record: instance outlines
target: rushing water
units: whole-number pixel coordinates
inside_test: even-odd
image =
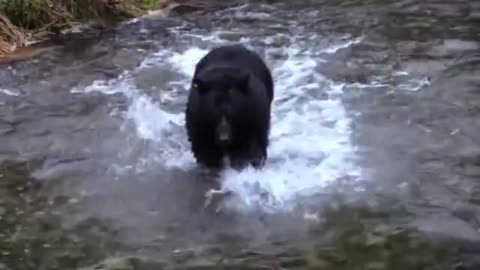
[[[452,267],[460,260],[466,266],[476,263],[467,255],[478,251],[478,210],[475,199],[478,189],[480,142],[474,134],[480,130],[478,119],[478,96],[479,7],[476,3],[431,1],[421,4],[402,2],[395,3],[315,1],[281,2],[267,3],[246,2],[225,8],[130,21],[106,32],[89,32],[59,41],[62,47],[26,61],[5,65],[0,72],[0,159],[5,182],[0,187],[0,220],[7,221],[0,226],[0,262],[13,269],[62,269],[91,264],[114,255],[131,255],[144,263],[159,266],[213,265],[222,262],[232,267],[238,263],[255,270],[267,267],[335,269],[398,269],[445,266]],[[199,170],[190,152],[184,125],[184,113],[189,84],[197,61],[213,47],[239,42],[261,54],[272,71],[275,87],[268,162],[263,170],[223,171],[220,188],[233,191],[235,198],[224,202],[224,210],[215,214],[203,208],[205,192],[213,187],[208,176]],[[467,251],[449,250],[447,246],[405,233],[410,230],[459,240]]]
[[[267,41],[272,44],[278,39],[290,39],[284,48],[265,49],[265,58],[272,67],[276,85],[276,99],[273,106],[270,154],[270,161],[261,172],[250,169],[241,172],[229,171],[222,178],[223,186],[241,197],[242,202],[250,206],[256,202],[262,207],[272,207],[279,210],[298,193],[319,191],[331,182],[343,177],[360,177],[360,170],[353,162],[355,148],[350,141],[350,120],[345,111],[340,99],[344,85],[330,80],[321,75],[315,68],[319,65],[325,64],[325,60],[315,56],[322,53],[331,54],[358,42],[359,40],[338,41],[329,47],[303,50],[296,44],[304,42],[306,47],[315,41],[315,37],[290,36],[279,33]],[[155,144],[146,163],[151,162],[151,170],[178,168],[184,170],[188,170],[195,166],[184,132],[184,107],[185,99],[195,65],[210,48],[232,42],[221,38],[216,38],[213,42],[209,42],[201,47],[196,46],[196,40],[190,41],[193,45],[180,52],[170,48],[162,49],[146,60],[134,71],[124,73],[117,78],[107,81],[95,81],[92,85],[85,88],[82,92],[99,91],[108,94],[121,93],[128,97],[130,105],[125,114],[125,120],[133,122],[139,140],[149,140]],[[157,101],[135,85],[135,75],[159,66],[173,70],[177,80],[166,81],[158,87],[160,100]],[[194,38],[198,35],[198,40],[210,38],[193,33],[179,33],[181,40]],[[263,189],[272,197],[273,201],[264,202],[256,200]],[[261,13],[237,10],[235,15],[239,17],[254,16]],[[250,33],[238,30],[242,34],[243,43],[249,45],[255,41],[249,39]],[[225,33],[219,29],[212,29],[212,36],[221,36]],[[296,23],[287,23],[286,27],[297,28]],[[273,52],[282,58],[275,61],[272,56]],[[122,165],[112,164],[121,170]]]

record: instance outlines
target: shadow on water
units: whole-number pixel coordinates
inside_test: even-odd
[[[252,3],[252,9],[272,14],[232,19],[214,11],[178,12],[164,18],[144,19],[103,31],[95,30],[55,41],[59,47],[27,60],[1,65],[0,77],[0,269],[202,269],[307,269],[476,269],[480,263],[479,207],[480,145],[480,106],[480,5],[474,1],[325,1],[263,1],[268,4]],[[163,48],[184,48],[196,43],[206,47],[204,40],[193,41],[169,30],[176,27],[186,33],[234,26],[243,31],[261,23],[270,27],[256,33],[255,46],[285,47],[288,42],[281,39],[269,44],[263,39],[283,31],[293,35],[295,31],[282,22],[300,20],[300,30],[325,36],[326,43],[336,36],[363,37],[362,41],[325,57],[328,65],[314,67],[326,78],[344,84],[343,104],[352,118],[353,141],[360,149],[360,166],[365,169],[367,179],[361,192],[343,191],[340,183],[333,191],[302,199],[294,211],[270,214],[260,212],[214,214],[203,209],[203,195],[212,185],[197,169],[164,169],[151,150],[160,151],[153,142],[138,139],[133,126],[123,121],[130,102],[122,93],[105,94],[96,92],[85,94],[70,92],[74,88],[85,88],[97,80],[114,79]],[[135,74],[135,85],[163,105],[158,89],[170,89],[167,82],[181,76],[162,67],[154,67]],[[301,13],[318,12],[313,21],[301,21]],[[233,31],[223,38],[240,41],[242,36]],[[181,111],[176,102],[170,109]]]

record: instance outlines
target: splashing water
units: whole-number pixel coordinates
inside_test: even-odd
[[[263,170],[246,169],[242,171],[226,170],[223,175],[223,189],[233,191],[246,206],[260,205],[265,209],[286,209],[296,195],[314,192],[344,176],[360,176],[360,170],[353,163],[355,149],[349,140],[350,133],[349,128],[350,122],[339,98],[343,85],[332,82],[315,72],[315,67],[324,62],[313,55],[294,47],[285,49],[286,60],[279,64],[270,63],[275,82],[275,98],[272,110],[272,127],[270,136],[269,159]],[[138,136],[143,139],[153,140],[162,145],[164,155],[161,160],[167,168],[189,168],[195,163],[184,133],[172,135],[170,131],[176,126],[184,128],[183,112],[175,113],[167,112],[163,106],[134,86],[132,72],[126,72],[118,78],[107,82],[96,82],[83,90],[87,92],[95,90],[110,94],[121,92],[130,100],[130,105],[125,117],[134,122]],[[139,70],[153,66],[169,65],[183,75],[181,81],[170,81],[166,85],[180,85],[184,88],[179,95],[186,96],[189,83],[194,71],[195,65],[209,50],[192,47],[180,53],[164,50],[147,59],[139,66]],[[323,49],[327,53],[334,53],[339,49],[346,47],[356,42],[349,41],[344,44],[339,44]],[[322,99],[316,98],[319,92],[324,92],[327,97]],[[166,144],[168,140],[177,141],[176,147]],[[272,200],[267,201],[262,200],[266,192]]]
[[[288,210],[295,206],[296,197],[322,192],[347,178],[352,183],[364,182],[368,173],[356,163],[357,150],[351,141],[351,120],[342,103],[343,92],[355,89],[367,89],[390,86],[387,81],[392,78],[410,77],[408,73],[401,71],[376,78],[367,84],[334,82],[319,71],[328,66],[331,59],[341,55],[363,40],[363,36],[356,37],[348,35],[333,37],[324,37],[307,29],[302,22],[278,17],[273,24],[265,13],[248,11],[249,6],[245,5],[219,12],[241,22],[245,18],[268,21],[263,35],[256,30],[239,26],[225,30],[220,26],[213,26],[210,32],[194,27],[173,27],[168,30],[177,37],[178,46],[162,49],[148,57],[134,70],[126,71],[117,78],[109,81],[97,81],[84,89],[73,89],[81,92],[100,91],[106,94],[122,93],[129,102],[128,110],[122,114],[125,120],[124,131],[134,127],[134,140],[150,142],[148,150],[143,152],[141,157],[127,159],[127,164],[113,164],[117,167],[133,167],[137,171],[150,168],[154,170],[169,170],[174,169],[189,170],[196,166],[185,132],[184,111],[190,82],[197,62],[214,47],[239,42],[262,55],[273,74],[275,85],[275,96],[272,108],[272,122],[267,163],[262,170],[248,168],[239,172],[231,169],[223,171],[221,177],[221,190],[233,192],[247,209],[260,209],[266,211]],[[157,93],[150,93],[137,84],[139,75],[152,68],[155,74],[174,73],[173,76],[154,80]],[[429,82],[421,82],[416,78],[407,81],[403,78],[397,89],[415,91]],[[317,16],[316,10],[304,16]],[[136,163],[132,164],[132,160],[141,160]]]
[[[4,94],[10,96],[18,96],[21,94],[17,91],[15,90],[5,89],[1,89],[0,87],[0,94]]]
[[[361,42],[362,38],[343,38],[339,41],[324,45],[319,35],[303,36],[277,32],[264,40],[268,45],[264,57],[273,74],[275,85],[275,96],[272,108],[272,123],[268,153],[269,157],[265,166],[261,171],[248,168],[239,172],[231,169],[225,170],[221,176],[222,189],[232,191],[248,209],[261,209],[267,211],[278,211],[288,209],[294,205],[296,196],[315,193],[334,183],[339,179],[360,179],[362,175],[360,168],[355,164],[355,155],[356,149],[350,140],[350,120],[342,104],[341,97],[344,89],[350,85],[337,83],[325,77],[317,71],[319,66],[329,64],[321,55],[331,55]],[[191,78],[197,62],[213,47],[230,43],[227,39],[221,38],[227,34],[241,34],[239,41],[251,49],[259,52],[255,38],[246,38],[242,29],[224,31],[219,29],[206,34],[195,30],[179,33],[180,40],[188,40],[184,50],[165,48],[145,59],[136,70],[126,71],[117,78],[109,81],[97,81],[87,88],[74,91],[100,91],[106,94],[122,93],[129,101],[129,106],[124,116],[127,122],[133,122],[138,139],[151,141],[155,144],[146,162],[151,162],[154,168],[161,167],[166,170],[173,168],[187,170],[196,165],[184,129],[184,108]],[[136,74],[143,70],[151,68],[166,69],[176,73],[173,79],[160,82],[158,86],[164,101],[158,101],[135,84]],[[226,12],[235,12],[234,16],[239,18],[254,13],[241,11],[244,7],[239,7]],[[271,44],[277,44],[283,40],[289,40],[288,45],[280,47]],[[263,14],[253,18],[268,19]],[[299,27],[295,22],[289,23],[291,27]],[[176,110],[168,109],[176,102]],[[178,32],[180,28],[174,28],[171,32]]]
[[[250,169],[240,172],[229,170],[224,175],[223,189],[232,190],[240,196],[245,204],[250,206],[259,205],[270,210],[289,209],[294,204],[288,204],[298,195],[306,195],[314,193],[339,178],[346,176],[360,176],[360,169],[356,167],[353,161],[355,150],[349,139],[350,133],[349,129],[350,121],[338,97],[338,93],[342,92],[343,85],[334,83],[314,72],[316,66],[321,63],[322,59],[314,59],[309,53],[303,52],[301,57],[295,48],[288,48],[288,58],[283,64],[273,68],[273,72],[276,85],[276,99],[272,113],[272,129],[270,138],[269,157],[270,161],[262,171]],[[325,49],[325,52],[334,53],[339,49],[354,43],[349,42]],[[337,93],[337,98],[318,99],[313,96],[317,92],[323,92],[332,97]],[[263,199],[266,192],[268,200]]]

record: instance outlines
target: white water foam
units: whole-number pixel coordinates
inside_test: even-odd
[[[318,52],[330,54],[360,42],[361,38],[334,44],[320,50],[316,48],[311,51],[307,51],[294,45],[283,50],[286,60],[268,63],[272,70],[275,82],[275,98],[272,110],[272,127],[270,137],[269,158],[265,167],[261,170],[246,169],[242,171],[226,170],[223,175],[223,189],[233,191],[247,207],[260,207],[265,210],[284,210],[289,208],[297,195],[316,192],[340,178],[349,177],[359,177],[362,171],[354,164],[355,149],[350,140],[350,120],[345,111],[340,98],[345,85],[332,82],[315,71],[315,66],[325,64],[325,60],[319,58]],[[182,78],[178,81],[167,82],[166,88],[173,86],[180,86],[181,95],[185,96],[196,64],[209,50],[192,47],[181,52],[165,49],[144,60],[136,70],[125,72],[115,79],[108,81],[97,81],[84,89],[73,89],[77,92],[101,91],[106,94],[123,93],[130,102],[128,110],[124,115],[127,120],[135,124],[138,138],[153,141],[162,147],[158,154],[164,166],[187,169],[195,165],[184,131],[184,114],[168,112],[160,103],[155,101],[135,86],[133,75],[153,66],[165,66],[181,74]],[[227,42],[216,39],[210,40],[212,47]],[[172,92],[165,89],[166,100],[173,100]],[[319,92],[326,92],[326,98],[317,98]],[[182,135],[172,131],[181,128]],[[270,200],[264,201],[265,192]],[[211,36],[219,37],[218,33]]]
[[[310,56],[314,54],[303,51],[300,56],[298,49],[290,48],[288,52],[288,59],[281,65],[273,68],[273,73],[276,85],[276,97],[272,113],[272,129],[270,138],[269,159],[275,161],[267,163],[266,167],[259,171],[251,168],[241,172],[229,170],[224,174],[224,189],[235,191],[247,206],[259,206],[267,210],[286,210],[293,206],[292,202],[297,195],[308,195],[319,191],[326,186],[333,183],[340,178],[348,176],[358,177],[361,173],[359,168],[354,165],[355,148],[350,141],[350,121],[337,94],[342,92],[344,85],[332,83],[319,74],[314,74],[315,66],[322,63],[322,60]],[[325,91],[328,95],[336,98],[329,98],[324,100],[313,98],[308,94],[316,91]],[[339,49],[346,47],[354,43],[350,41],[346,44],[337,44],[322,51],[328,53],[334,53]],[[314,82],[306,83],[313,78]],[[268,194],[266,201],[264,193]]]
[[[316,91],[323,91],[337,97],[344,85],[331,82],[314,72],[316,65],[323,61],[315,60],[304,51],[300,54],[298,49],[292,47],[286,50],[288,58],[285,62],[272,68],[276,86],[275,99],[272,110],[272,126],[269,151],[269,159],[264,169],[260,170],[247,169],[240,172],[228,170],[223,175],[223,189],[232,190],[246,206],[260,206],[267,210],[278,210],[287,208],[296,195],[314,192],[342,177],[360,175],[360,171],[353,162],[355,148],[350,141],[349,120],[339,98],[321,100],[309,96]],[[184,127],[183,113],[174,114],[166,112],[161,106],[135,87],[130,72],[126,72],[116,79],[108,81],[97,81],[81,91],[100,91],[107,94],[122,93],[130,100],[130,105],[125,117],[135,123],[138,135],[142,139],[164,142],[168,133],[175,125]],[[208,51],[193,47],[180,53],[163,51],[144,61],[136,71],[154,65],[170,65],[185,76],[180,82],[170,82],[183,85],[185,95],[196,64]],[[166,155],[162,159],[166,166],[186,168],[192,166],[195,162],[189,150],[189,146],[183,139],[183,146],[175,148],[165,145],[161,154]],[[334,48],[325,48],[325,52],[334,53],[336,48],[345,48],[343,44],[336,44]],[[270,201],[263,201],[265,191],[269,195]]]
[[[5,89],[0,88],[0,93],[3,94],[10,96],[16,96],[16,97],[21,95],[22,94],[18,91],[17,90]]]

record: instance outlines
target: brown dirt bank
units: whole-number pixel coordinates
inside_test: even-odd
[[[69,28],[82,23],[93,22],[98,25],[106,26],[124,19],[138,17],[144,15],[150,10],[160,9],[175,1],[169,0],[0,0],[0,59],[3,57],[12,57],[12,53],[14,54],[18,53],[22,54],[22,50],[18,51],[15,49],[26,47],[33,41],[41,40],[53,35],[59,34],[61,30]],[[15,59],[22,56],[14,56]]]

